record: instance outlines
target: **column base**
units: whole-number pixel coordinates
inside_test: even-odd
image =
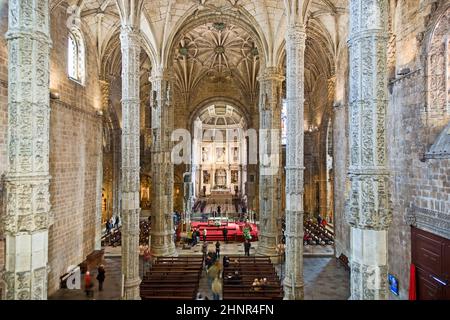
[[[304,286],[303,284],[299,285],[294,285],[294,287],[292,287],[292,285],[285,282],[283,282],[284,298],[284,300],[304,300]]]
[[[150,242],[151,246],[152,255],[156,257],[173,256],[178,256],[173,238],[175,232],[155,232],[150,234],[151,236]]]
[[[141,300],[140,293],[140,287],[141,279],[137,278],[137,279],[126,280],[124,286],[124,294],[122,298],[124,300]]]
[[[153,247],[151,248],[153,256],[158,257],[174,257],[178,256],[178,252],[176,250],[175,245],[167,247]]]
[[[263,256],[276,258],[278,254],[277,255],[276,246],[275,246],[264,244],[262,244],[258,243],[258,247],[256,251],[256,255],[259,256]]]

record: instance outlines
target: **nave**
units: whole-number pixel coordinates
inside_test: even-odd
[[[308,254],[304,260],[305,274],[305,300],[347,300],[349,293],[349,272],[333,257],[322,253]],[[87,297],[83,290],[78,290],[60,289],[48,299],[57,300],[118,300],[121,296],[121,283],[120,266],[121,262],[120,249],[109,247],[105,252],[104,262],[106,269],[106,278],[103,291],[99,292],[97,281],[94,285],[94,297]],[[244,249],[242,244],[232,243],[221,243],[221,256],[226,255],[230,256],[235,255],[244,256]],[[197,293],[200,293],[204,297],[208,297],[209,301],[214,299],[211,291],[208,286],[207,275],[203,269],[200,276]],[[202,258],[201,244],[193,251],[188,256]],[[284,269],[275,263],[274,267],[279,278],[284,276]],[[142,260],[140,262],[140,274],[144,276],[144,264]],[[95,267],[91,271],[91,276],[95,279],[97,272]],[[178,247],[178,254],[187,256],[182,249]],[[256,251],[256,245],[251,250],[251,258]],[[214,248],[214,243],[209,243],[208,246],[211,250]],[[223,299],[222,294],[219,299]]]

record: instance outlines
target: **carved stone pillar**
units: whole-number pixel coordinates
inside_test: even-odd
[[[284,282],[285,299],[294,300],[303,299],[304,295],[303,289],[304,285],[303,274],[303,212],[304,176],[304,58],[306,35],[305,27],[300,25],[293,25],[288,28],[286,42],[287,64],[287,129],[286,158],[286,228],[285,232],[286,240],[286,272]]]
[[[348,224],[352,225],[351,234],[351,299],[387,299],[387,231],[392,219],[389,189],[389,172],[387,168],[386,147],[387,68],[386,70],[387,57],[386,53],[388,37],[387,29],[388,23],[387,0],[368,1],[350,0],[350,35],[349,39],[350,59],[350,89],[349,96],[350,108],[349,112],[350,126],[350,159],[349,178],[351,182],[351,188],[346,210]]]
[[[120,37],[121,42],[122,60],[122,272],[124,275],[124,299],[132,300],[140,298],[139,289],[139,285],[141,281],[139,277],[139,231],[140,199],[139,195],[140,183],[140,126],[139,128],[140,119],[139,115],[140,105],[139,93],[140,40],[138,31],[128,26],[122,26]]]
[[[48,1],[40,0],[30,2],[9,0],[9,27],[6,37],[8,44],[8,162],[5,179],[6,193],[6,210],[3,223],[6,245],[6,260],[4,278],[6,285],[6,300],[18,299],[23,300],[34,299],[38,300],[47,298],[48,229],[52,222],[49,188],[49,128],[50,116],[49,93],[49,59],[51,44],[49,29],[49,14]]]
[[[259,195],[260,217],[260,233],[257,252],[259,255],[272,256],[277,256],[276,249],[280,219],[281,201],[280,194],[282,174],[281,123],[281,112],[282,104],[281,100],[282,90],[282,82],[284,78],[276,68],[267,68],[259,78],[260,86],[259,110],[260,110],[259,150],[260,156],[259,178],[260,184]]]
[[[121,140],[122,130],[119,128],[113,130],[113,217],[121,216],[121,144],[122,146]]]
[[[100,86],[102,94],[102,109],[97,113],[98,117],[98,133],[97,140],[98,138],[97,147],[97,174],[96,181],[97,185],[96,214],[95,237],[95,250],[101,250],[102,220],[102,208],[103,174],[103,122],[104,120],[103,115],[106,111],[108,107],[109,99],[109,83],[106,81],[100,81]]]
[[[95,236],[95,250],[101,250],[102,222],[102,204],[103,170],[103,117],[100,112],[98,115],[98,122],[97,145],[97,163],[96,186],[96,190],[97,192],[96,197]]]
[[[152,154],[152,180],[153,184],[152,193],[152,212],[151,245],[152,251],[155,256],[171,256],[176,255],[172,214],[173,212],[173,186],[174,172],[173,165],[171,161],[171,137],[173,125],[173,102],[171,98],[173,88],[169,74],[163,71],[155,71],[151,78],[152,86],[152,129],[153,133]]]

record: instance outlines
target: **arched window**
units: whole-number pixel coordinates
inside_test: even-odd
[[[68,43],[68,74],[69,78],[80,83],[80,84],[84,84],[85,76],[85,48],[83,39],[81,33],[78,29],[74,28],[69,32]]]

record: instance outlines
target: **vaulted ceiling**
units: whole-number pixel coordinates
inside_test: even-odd
[[[182,36],[178,44],[174,49],[174,64],[177,84],[181,92],[190,92],[195,89],[203,78],[207,77],[209,81],[216,82],[226,80],[224,79],[235,81],[240,88],[246,92],[255,92],[257,80],[256,78],[259,70],[259,53],[255,43],[250,34],[242,28],[228,23],[220,22],[209,22],[201,25],[189,31]]]
[[[172,67],[176,80],[176,87],[186,96],[193,92],[201,90],[202,84],[215,82],[231,84],[240,90],[243,95],[257,97],[258,85],[257,77],[261,68],[272,66],[282,67],[285,61],[285,50],[284,43],[287,21],[285,4],[295,0],[143,0],[139,25],[143,39],[142,44],[143,52],[147,55],[146,68],[163,67]],[[341,48],[346,47],[348,16],[347,10],[348,0],[303,0],[307,18],[307,46],[305,60],[306,98],[311,108],[311,113],[322,113],[326,101],[324,93],[328,88],[329,80],[333,76],[337,57]],[[89,32],[96,48],[99,73],[102,78],[120,77],[121,64],[120,39],[120,9],[115,0],[51,0],[51,9],[61,4],[73,9],[68,10],[68,17],[79,13],[84,31]]]

